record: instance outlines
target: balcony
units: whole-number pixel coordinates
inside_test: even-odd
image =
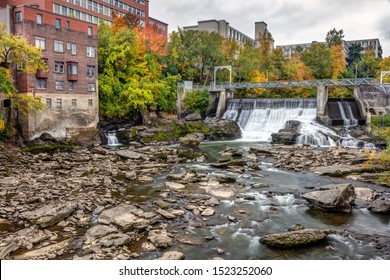
[[[38,70],[37,70],[35,74],[35,77],[41,79],[47,79],[48,77],[48,71]]]
[[[73,61],[68,61],[67,64],[67,80],[70,81],[77,81],[78,79],[78,63]]]

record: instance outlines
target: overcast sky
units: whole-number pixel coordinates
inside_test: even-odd
[[[351,40],[379,38],[384,51],[384,56],[390,56],[390,0],[150,0],[150,16],[168,23],[170,32],[176,30],[178,26],[196,25],[198,21],[212,19],[225,19],[235,28],[249,36],[254,38],[254,22],[263,21],[268,24],[268,29],[272,34],[276,45],[307,43],[314,41],[324,41],[327,32],[335,27],[338,31],[343,28],[346,40]]]

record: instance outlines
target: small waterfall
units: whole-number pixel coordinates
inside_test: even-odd
[[[250,140],[270,142],[271,140],[271,134],[277,132],[285,127],[285,125],[288,120],[308,121],[314,121],[316,118],[316,99],[245,99],[241,100],[229,100],[227,110],[223,118],[236,121],[242,130],[243,140],[252,141]]]
[[[344,126],[351,126],[358,125],[358,120],[354,117],[350,103],[340,101],[337,102],[340,112],[341,116],[344,121]]]
[[[107,138],[107,145],[110,146],[117,146],[121,145],[118,140],[117,135],[116,137],[116,132],[108,132],[105,134]]]

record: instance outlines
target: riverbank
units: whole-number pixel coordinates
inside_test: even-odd
[[[369,259],[377,257],[387,259],[390,255],[388,228],[389,214],[378,215],[368,211],[369,205],[378,198],[388,199],[389,189],[356,181],[313,174],[316,168],[327,166],[364,166],[371,157],[363,151],[340,148],[322,149],[318,148],[235,144],[231,148],[229,142],[215,144],[209,143],[202,148],[205,154],[193,159],[183,157],[176,146],[143,145],[139,144],[115,150],[99,146],[90,148],[73,147],[64,152],[32,154],[16,149],[5,149],[0,155],[0,230],[0,259],[130,259],[134,258],[153,259],[162,257],[167,251],[178,251],[180,258],[193,259],[305,258],[324,259],[355,258]],[[343,183],[347,181],[357,188],[375,191],[375,195],[361,194],[354,204],[352,214],[326,213],[319,210],[312,210],[302,198],[302,194],[332,183]],[[337,232],[315,248],[304,248],[289,252],[271,249],[259,242],[260,236],[271,233],[283,232],[297,222],[308,228],[329,229]],[[218,158],[211,164],[206,161],[209,153],[218,153]],[[341,249],[347,244],[355,244],[347,250]],[[294,168],[288,160],[294,162]]]

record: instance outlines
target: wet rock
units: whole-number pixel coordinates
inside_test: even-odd
[[[339,185],[331,185],[325,186],[328,190],[310,192],[302,195],[303,198],[309,202],[309,206],[315,208],[320,209],[326,211],[336,211],[348,213],[352,213],[352,205],[356,197],[356,195],[354,191],[354,187],[350,184],[341,184]]]
[[[215,210],[211,208],[207,208],[201,212],[201,215],[205,217],[213,216],[215,214]]]
[[[60,203],[56,204],[46,205],[36,210],[25,212],[21,214],[21,217],[28,220],[33,224],[36,224],[43,228],[45,228],[54,225],[68,217],[73,214],[77,207],[77,204],[73,202],[67,202],[65,203]]]
[[[184,147],[198,147],[203,140],[205,139],[205,135],[201,133],[196,133],[192,134],[189,134],[184,137],[181,137],[179,140],[180,145]]]
[[[184,254],[180,252],[176,251],[171,251],[164,253],[162,257],[159,258],[159,260],[184,260],[185,258]]]
[[[302,225],[298,224],[294,224],[296,225],[292,225],[288,230],[289,231],[294,231],[303,230],[305,229]]]
[[[136,160],[140,159],[145,158],[145,155],[143,154],[132,151],[126,150],[121,150],[116,152],[116,154],[122,158],[127,159]]]
[[[194,236],[183,234],[181,234],[176,237],[176,238],[180,243],[193,246],[199,246],[203,245],[204,242],[196,237]]]
[[[162,209],[166,209],[170,207],[170,204],[164,201],[160,200],[153,202],[159,207]]]
[[[390,214],[390,199],[386,198],[379,198],[381,199],[377,199],[371,203],[368,209],[370,211],[374,213],[386,214]]]
[[[205,206],[209,206],[213,207],[217,205],[219,205],[219,201],[216,197],[212,197],[208,199],[204,204]]]
[[[167,219],[172,220],[176,218],[177,217],[173,214],[167,211],[162,209],[159,209],[155,212],[161,215],[163,217]]]
[[[173,244],[173,240],[168,234],[166,230],[150,230],[148,234],[147,240],[151,242],[155,247],[160,248],[164,248],[171,247]]]
[[[326,240],[327,235],[332,232],[322,230],[312,229],[305,229],[303,230],[293,231],[282,233],[277,233],[273,234],[265,235],[260,238],[260,243],[267,245],[271,247],[280,248],[295,248],[302,247],[315,244],[322,241]]]
[[[135,230],[142,230],[146,228],[151,222],[141,216],[145,213],[141,210],[131,205],[123,204],[113,208],[105,210],[102,212],[98,219],[99,223],[108,225],[113,224],[119,227],[125,231],[137,229]]]
[[[240,159],[236,159],[225,162],[217,163],[212,163],[211,165],[212,167],[221,168],[225,168],[235,166],[246,166],[247,163],[246,160]]]
[[[177,217],[181,217],[184,216],[185,212],[182,210],[171,210],[171,213]]]
[[[185,189],[185,185],[179,183],[171,182],[167,182],[166,181],[165,186],[173,190],[176,190]]]
[[[285,128],[280,130],[278,133],[274,133],[271,135],[272,139],[272,143],[275,144],[292,145],[296,143],[296,139],[300,134],[299,130],[300,126],[300,122],[298,121],[291,120],[286,122],[285,127]]]
[[[214,188],[212,189],[206,189],[206,192],[213,196],[214,196],[221,199],[229,199],[235,196],[235,192],[233,190],[229,189],[218,188],[214,189]]]

